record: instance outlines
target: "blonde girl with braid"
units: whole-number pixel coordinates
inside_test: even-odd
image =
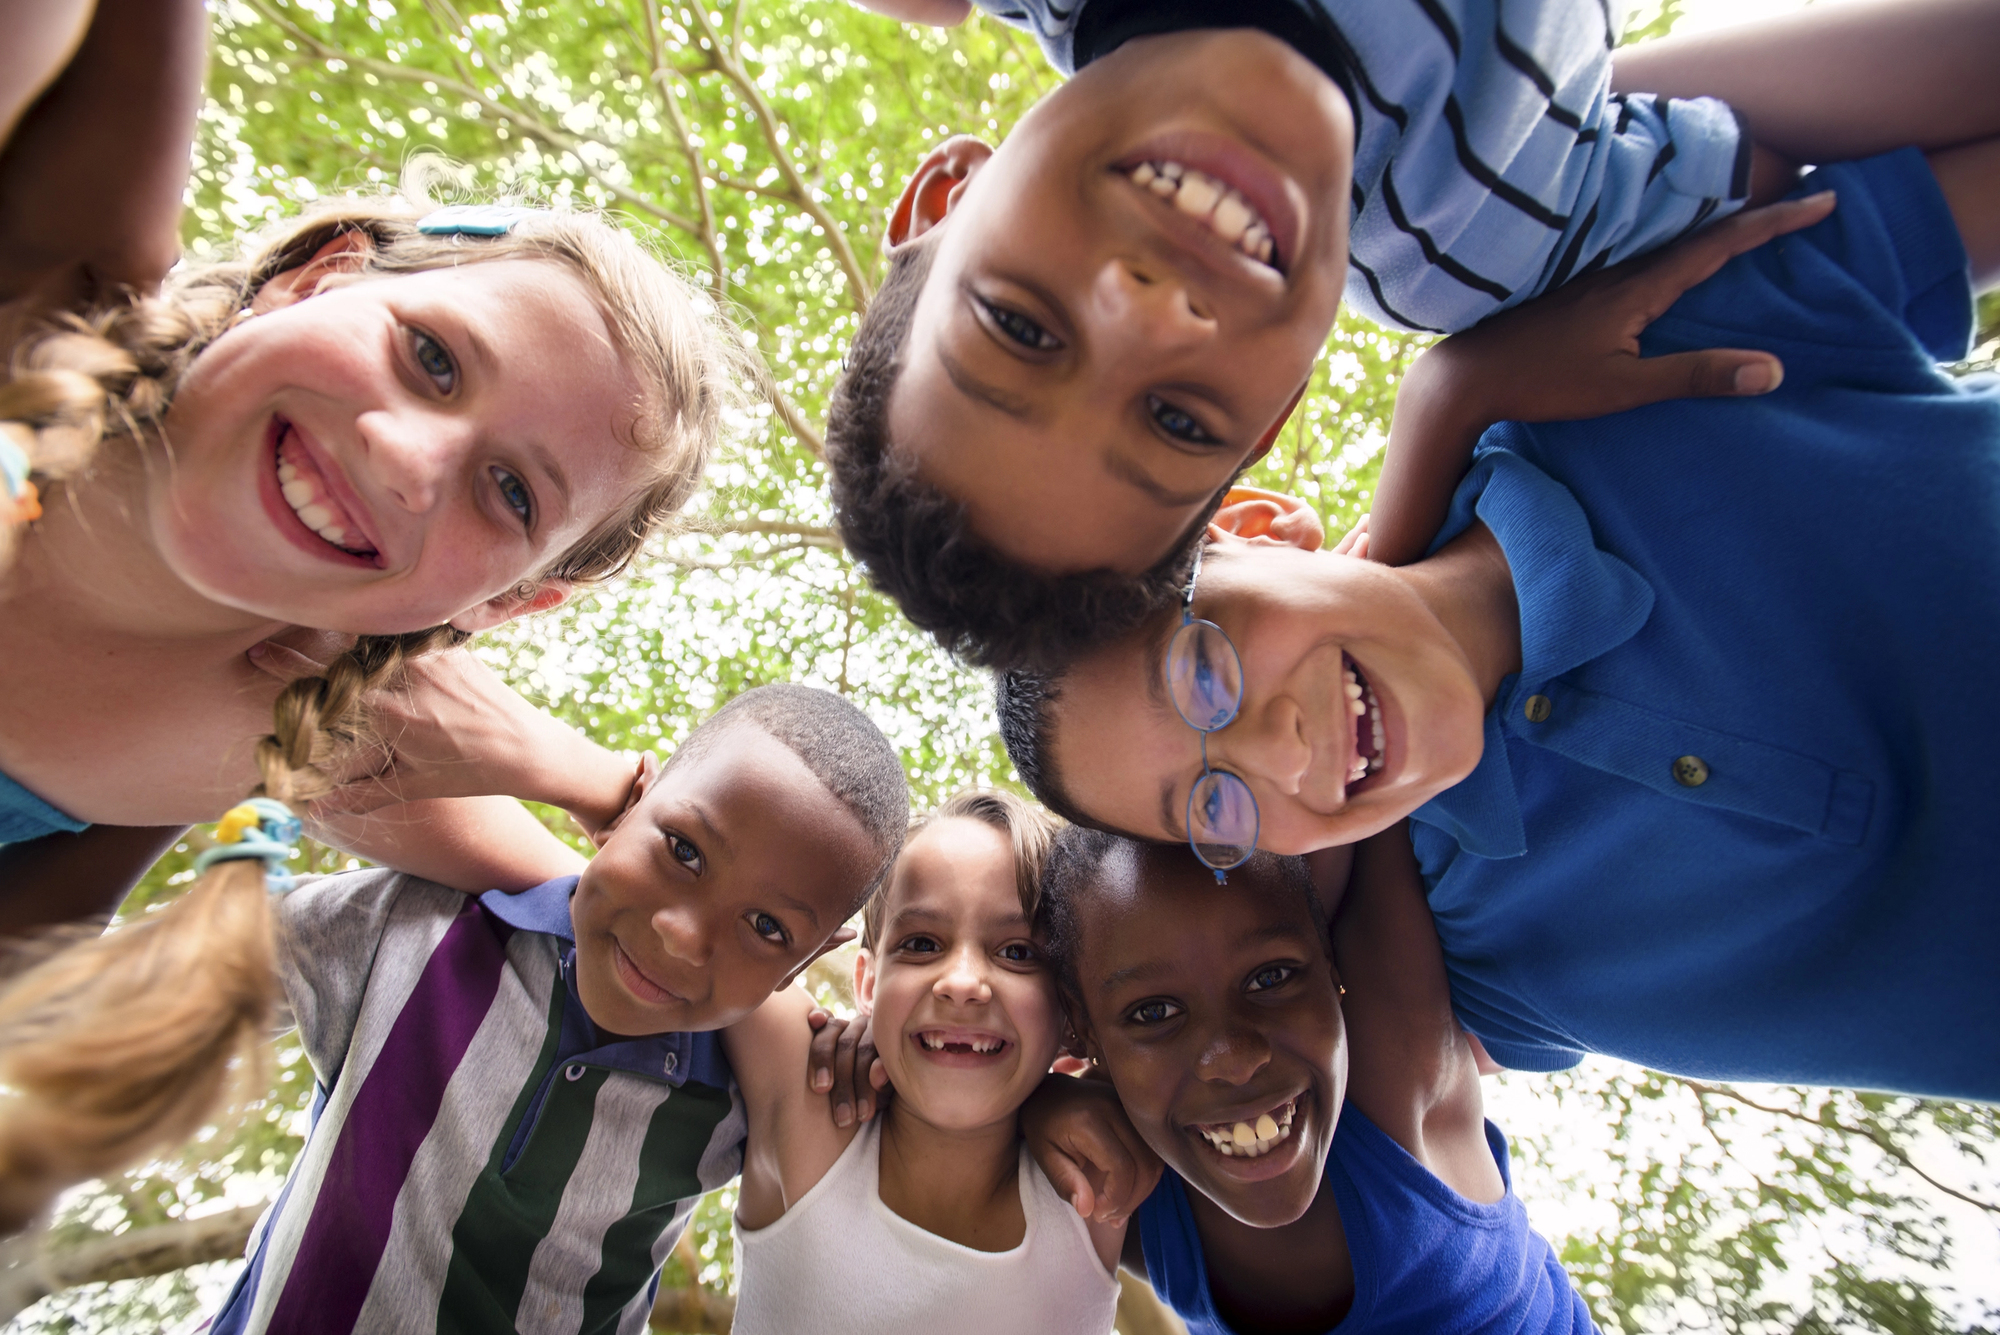
[[[0,429],[23,471],[0,587],[0,842],[90,824],[173,827],[211,819],[253,791],[302,807],[336,786],[343,757],[365,733],[364,697],[397,682],[410,661],[529,612],[545,610],[622,569],[693,491],[741,379],[741,343],[678,276],[615,226],[588,214],[463,207],[437,213],[395,197],[332,201],[250,240],[239,258],[181,269],[155,298],[129,298],[44,319],[16,343],[0,398]],[[220,866],[172,907],[52,956],[0,994],[0,1223],[16,1227],[66,1183],[106,1172],[190,1133],[214,1111],[232,1069],[249,1072],[272,1002],[270,919],[256,865]],[[517,889],[576,870],[578,862],[507,798],[451,798],[341,829],[328,837],[367,857],[376,832],[421,824],[423,839],[393,838],[382,861],[462,890]],[[548,760],[551,792],[524,792],[611,819],[623,805],[631,774],[582,741]],[[326,669],[281,687],[251,651],[299,641],[341,650]]]

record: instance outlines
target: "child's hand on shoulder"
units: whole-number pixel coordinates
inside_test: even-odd
[[[879,1060],[872,1038],[871,1016],[863,1014],[849,1020],[815,1006],[807,1018],[814,1031],[808,1063],[808,1088],[815,1094],[827,1094],[833,1123],[840,1128],[869,1120],[879,1103],[891,1096],[886,1069]]]
[[[1447,411],[1481,427],[1500,421],[1555,421],[1594,418],[1676,398],[1751,396],[1774,390],[1783,379],[1782,363],[1769,353],[1740,349],[1710,349],[1652,357],[1640,356],[1640,334],[1680,297],[1738,255],[1825,218],[1835,205],[1831,192],[1739,213],[1671,246],[1570,283],[1435,345],[1413,365],[1398,400],[1398,412],[1449,403]]]
[[[1157,1186],[1164,1165],[1132,1126],[1111,1084],[1101,1079],[1055,1074],[1047,1077],[1021,1110],[1022,1133],[1033,1156],[1057,1191],[1069,1200],[1082,1218],[1101,1224],[1124,1224]]]

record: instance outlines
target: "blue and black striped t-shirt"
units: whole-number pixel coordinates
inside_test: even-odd
[[[1346,91],[1356,119],[1348,304],[1386,325],[1436,332],[1453,332],[1577,276],[1655,248],[1742,205],[1748,191],[1749,146],[1732,111],[1719,100],[1612,94],[1610,53],[1624,21],[1621,0],[1196,0],[975,0],[991,16],[1034,33],[1053,64],[1068,74],[1133,36],[1206,27],[1258,27],[1285,39],[1331,74]]]

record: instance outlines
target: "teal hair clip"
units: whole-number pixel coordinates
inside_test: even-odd
[[[4,433],[0,433],[0,485],[4,485],[6,495],[11,498],[17,498],[23,495],[32,470],[31,463],[25,451]]]
[[[420,233],[431,235],[459,235],[493,237],[509,234],[524,221],[538,217],[548,216],[547,211],[502,205],[453,205],[436,210],[418,221],[417,228]]]
[[[198,875],[220,862],[258,858],[266,863],[266,883],[272,893],[281,894],[292,889],[295,880],[284,865],[298,851],[290,845],[303,833],[300,821],[284,804],[269,798],[253,798],[228,811],[216,827],[215,845],[198,855],[194,866]]]

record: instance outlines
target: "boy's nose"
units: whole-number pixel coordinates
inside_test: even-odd
[[[439,421],[435,414],[387,409],[363,414],[356,422],[366,449],[368,467],[379,489],[404,510],[421,515],[434,507],[442,491],[445,459],[451,445],[452,424]]]
[[[700,966],[707,964],[710,951],[708,938],[698,915],[673,907],[656,910],[651,919],[653,928],[669,954],[691,965]]]
[[[1271,1048],[1262,1033],[1252,1027],[1231,1025],[1217,1030],[1204,1045],[1196,1064],[1197,1074],[1202,1080],[1230,1085],[1244,1085],[1271,1060]]]
[[[1122,350],[1132,355],[1151,357],[1196,349],[1211,340],[1217,331],[1216,320],[1169,266],[1121,257],[1109,260],[1099,272],[1090,309],[1099,327],[1092,331],[1095,340],[1108,350]]]

